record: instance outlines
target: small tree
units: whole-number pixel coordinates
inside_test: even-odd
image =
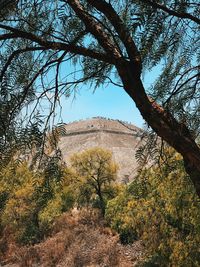
[[[82,177],[80,189],[83,188],[87,188],[86,192],[91,192],[90,197],[90,202],[93,196],[97,197],[99,202],[99,206],[104,216],[105,210],[105,203],[106,199],[112,192],[111,188],[111,184],[116,178],[117,170],[117,166],[112,160],[112,154],[110,151],[100,148],[92,148],[83,152],[75,154],[71,157],[71,165],[75,170],[78,176]],[[85,190],[80,190],[80,196],[84,195]],[[88,194],[86,197],[88,203]]]

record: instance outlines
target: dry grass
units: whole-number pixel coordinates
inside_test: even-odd
[[[83,210],[80,212],[75,211],[72,213],[64,213],[55,223],[51,236],[39,244],[27,247],[15,248],[14,253],[10,253],[9,257],[9,261],[16,264],[20,267],[55,267],[53,266],[62,267],[109,267],[132,267],[138,255],[136,250],[135,255],[131,255],[131,251],[130,247],[125,247],[120,244],[118,235],[109,228],[104,226],[104,223],[97,211],[93,210],[88,211]],[[138,251],[142,250],[140,245]]]

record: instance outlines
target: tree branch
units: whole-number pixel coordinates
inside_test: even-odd
[[[96,22],[86,11],[80,3],[79,0],[65,0],[65,2],[69,4],[76,14],[84,23],[87,30],[98,40],[99,44],[103,47],[105,51],[108,55],[111,54],[115,60],[117,60],[122,57],[121,56],[120,51],[114,46],[112,41],[109,36],[105,33],[104,29],[102,29],[102,25]]]
[[[111,22],[119,36],[127,51],[130,60],[133,62],[135,69],[138,73],[140,76],[142,67],[140,54],[133,40],[130,35],[129,31],[126,28],[123,22],[112,6],[112,5],[103,0],[88,0],[86,1],[106,16],[110,22]]]
[[[143,0],[143,2],[144,2],[156,9],[160,9],[169,14],[170,15],[178,17],[183,19],[187,19],[191,20],[196,23],[199,24],[200,24],[200,19],[188,13],[184,12],[182,12],[180,13],[171,9],[166,6],[160,4],[150,0]]]
[[[2,82],[3,77],[9,66],[14,58],[18,55],[22,53],[30,51],[34,51],[45,50],[45,48],[43,47],[27,47],[27,48],[16,50],[10,55],[0,74],[0,82]]]
[[[12,32],[13,33],[0,35],[0,40],[6,40],[6,35],[8,39],[17,38],[23,38],[29,40],[38,44],[46,48],[47,49],[58,50],[62,50],[66,51],[87,57],[88,57],[108,63],[113,64],[115,62],[113,58],[107,54],[103,53],[90,49],[80,46],[73,44],[73,42],[68,44],[63,42],[48,41],[41,37],[39,37],[31,33],[20,30],[6,25],[0,24],[0,28],[3,29],[7,30]]]

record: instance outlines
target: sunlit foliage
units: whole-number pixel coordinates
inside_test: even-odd
[[[98,205],[104,214],[107,199],[112,198],[114,193],[113,182],[115,181],[117,173],[117,166],[112,160],[112,153],[109,151],[98,147],[96,148],[92,148],[85,151],[81,153],[73,155],[71,159],[71,164],[80,180],[80,198],[81,202],[85,202],[87,204],[95,204],[97,207]]]
[[[80,208],[86,206],[100,208],[108,224],[118,232],[122,243],[127,244],[141,239],[145,250],[144,258],[139,262],[137,266],[190,267],[198,267],[200,263],[200,202],[193,185],[185,172],[181,156],[169,148],[165,150],[165,154],[160,161],[160,165],[155,166],[141,170],[137,177],[128,186],[113,185],[117,168],[109,151],[98,148],[94,148],[72,156],[72,170],[58,162],[53,167],[51,173],[49,168],[42,171],[32,171],[26,162],[19,164],[15,161],[10,163],[0,171],[0,241],[7,235],[12,236],[12,240],[21,244],[38,243],[51,232],[55,222],[64,212],[69,211],[74,207]],[[99,184],[101,192],[97,191]]]
[[[52,226],[54,219],[73,206],[75,198],[72,187],[70,189],[70,183],[72,175],[71,172],[66,169],[62,169],[62,177],[50,176],[47,178],[44,171],[43,173],[36,171],[31,171],[27,164],[28,163],[18,164],[12,162],[0,171],[0,197],[1,201],[0,212],[0,221],[2,230],[7,228],[12,232],[15,239],[19,242],[23,243],[36,242],[40,240],[43,236]]]
[[[170,155],[167,164],[163,162],[158,166],[142,171],[134,181],[118,196],[109,202],[106,212],[106,216],[112,227],[118,231],[121,237],[122,242],[127,243],[132,242],[136,239],[142,239],[146,250],[146,254],[145,263],[141,263],[142,266],[199,266],[200,262],[200,250],[199,246],[200,238],[200,203],[199,199],[195,193],[193,186],[185,173],[180,156],[169,150]]]

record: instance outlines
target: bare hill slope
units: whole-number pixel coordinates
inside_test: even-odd
[[[119,171],[118,176],[120,181],[126,181],[131,180],[134,176],[136,172],[138,166],[135,158],[135,153],[137,149],[141,142],[139,135],[142,131],[134,125],[117,120],[106,119],[101,117],[96,117],[91,119],[73,122],[65,125],[66,133],[61,139],[59,143],[59,146],[63,154],[64,160],[68,163],[71,155],[77,152],[80,152],[89,148],[94,147],[100,147],[105,148],[111,150],[113,154],[113,158],[119,166]]]

